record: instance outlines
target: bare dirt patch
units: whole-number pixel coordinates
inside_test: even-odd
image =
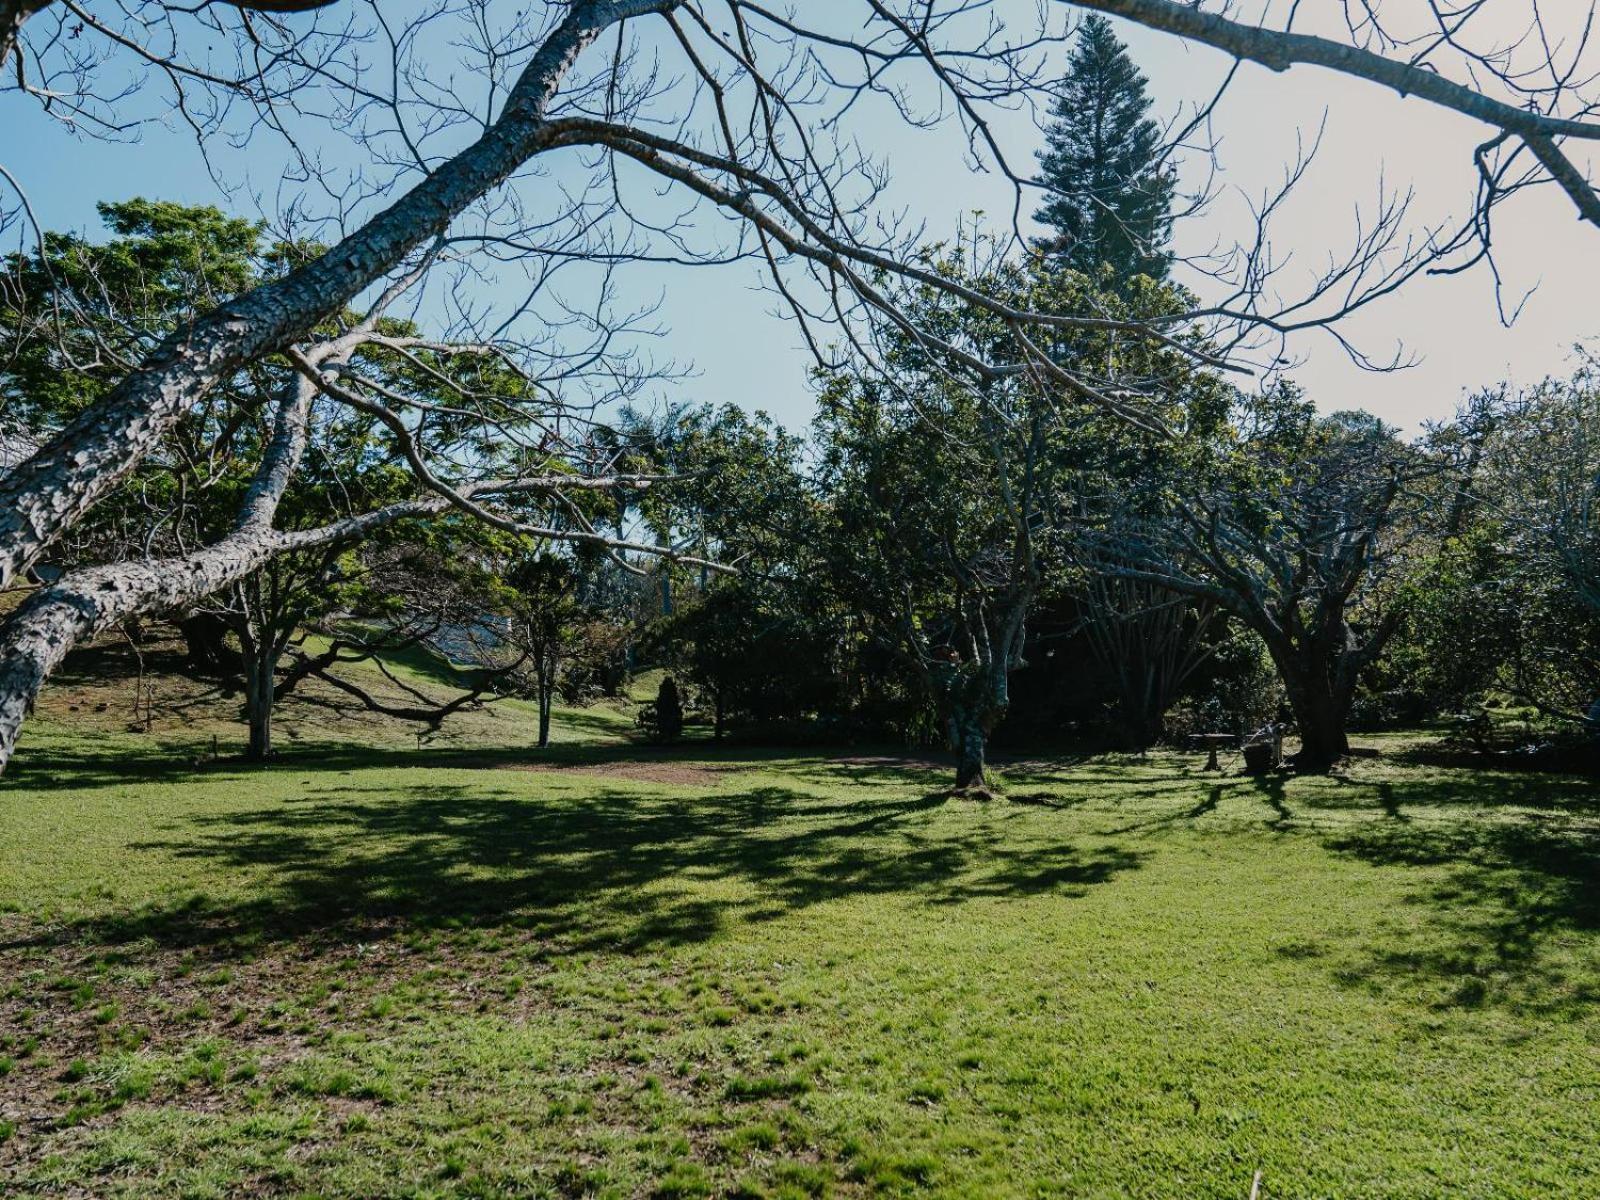
[[[852,755],[835,757],[829,760],[835,765],[847,768],[876,771],[943,772],[950,770],[952,765],[950,761],[924,755]]]
[[[719,764],[657,760],[626,760],[580,763],[536,762],[495,758],[475,760],[465,765],[474,768],[582,775],[677,786],[716,787],[728,776],[744,769],[740,764]]]
[[[163,945],[154,938],[112,943],[10,914],[0,916],[0,1178],[35,1165],[92,1129],[114,1124],[121,1110],[156,1105],[199,1113],[236,1109],[243,1081],[290,1089],[295,1066],[326,1044],[332,1028],[380,1039],[409,1019],[404,1009],[432,1014],[492,1012],[514,1022],[545,1001],[536,984],[545,971],[528,952],[544,945],[530,936],[510,931],[484,951],[396,922],[360,922],[261,946],[233,947],[223,937],[210,945],[199,922],[194,945]],[[383,1099],[312,1088],[306,1092],[340,1116],[388,1103]],[[106,1078],[106,1065],[132,1056],[144,1064],[148,1079],[132,1090]],[[397,993],[407,997],[403,1011],[391,1016],[386,1006]],[[515,961],[517,987],[506,986],[506,961]]]

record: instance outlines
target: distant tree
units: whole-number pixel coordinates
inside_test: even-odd
[[[1092,15],[1084,19],[1046,129],[1046,147],[1039,155],[1042,181],[1049,190],[1035,217],[1052,231],[1038,243],[1054,264],[1096,275],[1105,267],[1117,282],[1139,275],[1164,280],[1173,259],[1168,249],[1176,184],[1176,173],[1164,163],[1162,130],[1151,118],[1145,80],[1105,17]]]
[[[1054,338],[1051,357],[1086,363],[1121,354],[1120,367],[1161,382],[1163,405],[1147,404],[1143,429],[1106,414],[1105,398],[1087,399],[1083,384],[1061,372],[981,373],[969,366],[1015,336],[1015,330],[930,288],[905,297],[902,306],[964,356],[931,347],[913,333],[888,329],[878,361],[825,381],[817,426],[820,479],[834,525],[828,540],[839,597],[865,614],[873,632],[920,680],[957,755],[956,788],[984,790],[988,737],[1011,708],[1011,675],[1022,665],[1029,615],[1064,563],[1079,489],[1107,468],[1137,477],[1167,454],[1159,422],[1201,420],[1216,381],[1185,355],[1136,347],[1094,331]],[[1083,275],[986,262],[982,242],[941,256],[937,268],[992,294],[1013,296],[1017,305],[1055,313],[1095,311],[1147,319],[1172,308],[1173,295],[1151,284],[1122,297],[1092,289]]]
[[[1347,725],[1359,678],[1381,655],[1404,615],[1413,541],[1424,528],[1405,485],[1425,465],[1378,420],[1357,412],[1318,417],[1310,404],[1290,390],[1244,404],[1232,443],[1221,443],[1212,470],[1167,496],[1165,520],[1108,526],[1099,533],[1101,551],[1124,575],[1218,604],[1261,638],[1281,677],[1302,743],[1295,763],[1303,770],[1323,771],[1349,752]]]
[[[812,580],[792,585],[788,579],[745,574],[734,580],[719,582],[652,629],[650,644],[685,673],[711,707],[715,733],[718,738],[740,723],[752,723],[768,735],[797,736],[809,721],[843,716],[845,675],[850,665],[852,614],[828,599]]]
[[[6,348],[0,370],[0,420],[37,441],[53,436],[114,387],[120,373],[201,312],[280,272],[288,255],[265,244],[261,225],[229,217],[215,208],[136,199],[96,206],[106,237],[98,239],[54,231],[44,232],[35,252],[9,254],[0,273],[0,343]],[[168,547],[179,533],[191,533],[202,508],[219,508],[232,458],[252,447],[268,419],[253,419],[266,408],[261,399],[284,386],[284,368],[252,363],[165,432],[156,454],[145,460],[56,548],[49,563],[59,568]]]
[[[1497,434],[1507,398],[1503,387],[1474,394],[1452,420],[1429,427],[1424,447],[1440,468],[1427,497],[1441,524],[1436,544],[1419,555],[1409,585],[1408,615],[1377,673],[1416,710],[1413,715],[1459,714],[1504,684],[1505,665],[1515,656],[1523,621],[1519,610],[1528,597],[1518,595],[1519,568],[1508,539],[1499,500],[1490,498]]]
[[[580,654],[593,622],[580,599],[582,581],[578,567],[571,558],[546,551],[522,556],[505,567],[504,582],[509,595],[507,605],[510,626],[506,640],[525,655],[538,711],[537,745],[542,748],[549,746],[553,705],[570,659]]]
[[[834,524],[829,536],[830,570],[842,600],[861,609],[874,636],[897,655],[935,709],[957,759],[956,788],[980,793],[985,787],[988,735],[1010,708],[1009,677],[1021,665],[1029,612],[1040,589],[1044,555],[1039,543],[1056,529],[1046,515],[1058,497],[1055,474],[1046,470],[1049,403],[1037,388],[937,386],[937,367],[928,363],[907,387],[868,379],[839,378],[825,391],[818,426],[824,480]]]
[[[1600,372],[1588,364],[1569,379],[1549,379],[1516,395],[1497,388],[1488,404],[1469,405],[1457,419],[1454,436],[1482,441],[1482,455],[1460,474],[1467,515],[1429,595],[1431,623],[1420,630],[1452,678],[1465,678],[1463,691],[1478,697],[1497,690],[1560,720],[1584,721],[1600,692],[1600,478]]]
[[[1083,608],[1083,634],[1091,651],[1115,686],[1118,728],[1129,748],[1143,751],[1160,741],[1166,731],[1165,717],[1184,689],[1213,655],[1224,612],[1213,602],[1190,597],[1157,584],[1093,570],[1076,592]]]
[[[672,488],[644,494],[641,507],[659,539],[739,567],[738,577],[717,577],[660,564],[659,571],[679,576],[675,606],[650,624],[644,649],[658,661],[675,665],[712,706],[716,733],[722,736],[731,720],[749,720],[794,731],[800,722],[838,699],[831,672],[849,620],[827,603],[817,583],[820,529],[817,500],[805,474],[804,443],[760,413],[750,414],[731,406],[697,408],[637,432],[649,448],[649,460],[677,476]]]
[[[497,598],[499,582],[477,563],[469,535],[482,531],[471,528],[399,528],[358,548],[324,555],[294,554],[281,556],[207,603],[239,641],[249,738],[246,757],[260,761],[273,755],[272,722],[276,709],[310,679],[347,698],[337,702],[318,696],[317,702],[335,708],[350,704],[434,731],[459,710],[478,706],[484,693],[496,690],[524,659],[482,663],[456,673],[450,696],[439,700],[404,680],[385,662],[414,652],[443,654],[445,634],[473,629]],[[381,698],[339,668],[370,662],[402,698]]]

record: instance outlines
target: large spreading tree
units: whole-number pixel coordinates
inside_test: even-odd
[[[1231,436],[1218,437],[1205,463],[1179,485],[1161,484],[1159,498],[1136,500],[1107,517],[1091,537],[1107,573],[1145,582],[1215,604],[1260,637],[1283,683],[1301,742],[1295,765],[1311,772],[1325,770],[1349,752],[1347,728],[1358,684],[1395,634],[1406,611],[1408,572],[1417,543],[1431,532],[1411,484],[1434,469],[1378,420],[1360,412],[1321,417],[1292,388],[1241,403]],[[1142,480],[1127,483],[1134,494],[1145,491]]]

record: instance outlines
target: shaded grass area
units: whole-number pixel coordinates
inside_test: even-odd
[[[1580,778],[1470,774],[1369,759],[1331,780],[1216,778],[1183,758],[1096,758],[1010,764],[1004,803],[946,800],[937,763],[590,745],[557,753],[301,745],[267,771],[209,768],[43,726],[0,795],[0,1174],[22,1194],[456,1196],[1246,1196],[1259,1169],[1263,1196],[1484,1197],[1578,1195],[1600,1192],[1600,1152],[1593,1137],[1600,1037],[1600,792]]]

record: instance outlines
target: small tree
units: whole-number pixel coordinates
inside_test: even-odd
[[[526,658],[526,654],[491,663],[456,673],[458,686],[443,700],[430,695],[392,671],[385,661],[415,650],[444,655],[452,634],[471,630],[494,601],[497,583],[475,562],[472,543],[449,535],[476,532],[470,527],[453,530],[416,529],[402,542],[374,542],[341,556],[323,577],[321,603],[311,605],[305,598],[317,590],[282,577],[297,556],[277,558],[224,597],[224,618],[234,630],[242,648],[246,717],[250,727],[249,758],[260,760],[272,755],[272,719],[275,709],[305,683],[314,679],[362,708],[435,731],[453,714],[479,704],[485,692],[497,691]],[[340,669],[358,663],[372,663],[397,695],[391,699],[376,695]],[[315,702],[335,706],[319,696]]]
[[[538,710],[537,745],[542,748],[549,746],[553,704],[570,657],[577,653],[591,622],[579,599],[581,576],[572,558],[543,552],[517,560],[505,569],[504,580],[511,597],[508,603],[509,626],[508,641],[526,656]]]
[[[1129,748],[1142,752],[1161,740],[1166,731],[1165,716],[1198,670],[1212,657],[1223,611],[1212,600],[1197,600],[1160,585],[1096,571],[1077,592],[1084,609],[1083,633],[1092,653],[1115,685],[1120,730]]]
[[[680,738],[683,730],[684,712],[678,687],[673,677],[668,675],[661,681],[655,703],[655,724],[656,734],[663,743],[672,744]]]

